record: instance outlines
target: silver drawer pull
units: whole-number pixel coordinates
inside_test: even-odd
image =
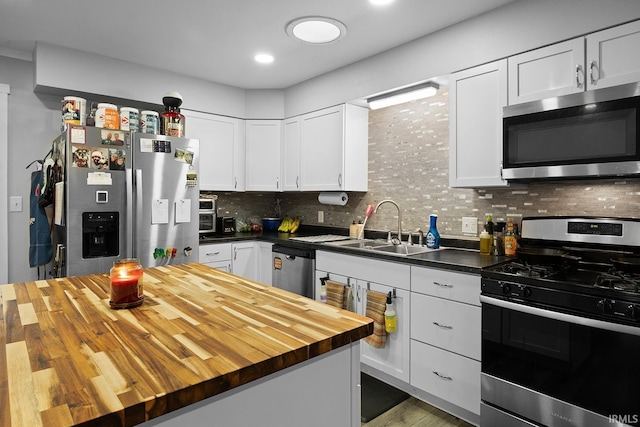
[[[452,288],[453,286],[454,285],[446,284],[445,284],[437,282],[434,281],[433,284],[435,284],[437,286],[448,288]]]
[[[432,371],[435,375],[445,380],[451,381],[453,380],[452,377],[446,376],[445,376],[441,374],[436,371]]]
[[[439,324],[438,322],[433,322],[433,324],[441,328],[446,329],[453,329],[453,326]]]
[[[206,253],[206,256],[211,256],[218,255],[221,253],[218,251],[216,252],[210,253]]]

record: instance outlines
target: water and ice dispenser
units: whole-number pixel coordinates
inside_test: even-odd
[[[119,212],[83,212],[82,217],[82,258],[88,258],[119,256]]]

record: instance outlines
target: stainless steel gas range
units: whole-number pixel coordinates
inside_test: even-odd
[[[521,229],[522,237],[517,259],[482,270],[482,326],[481,427],[538,426],[556,427],[640,426],[640,222],[636,219],[570,217],[523,218]]]

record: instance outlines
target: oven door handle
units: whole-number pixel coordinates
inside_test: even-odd
[[[562,321],[594,328],[633,335],[640,336],[640,326],[638,327],[582,317],[574,315],[553,311],[512,302],[481,295],[480,302],[483,303],[545,318]]]

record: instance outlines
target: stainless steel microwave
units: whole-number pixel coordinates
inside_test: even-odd
[[[510,180],[562,179],[640,175],[640,82],[509,106],[503,109],[503,179]]]

